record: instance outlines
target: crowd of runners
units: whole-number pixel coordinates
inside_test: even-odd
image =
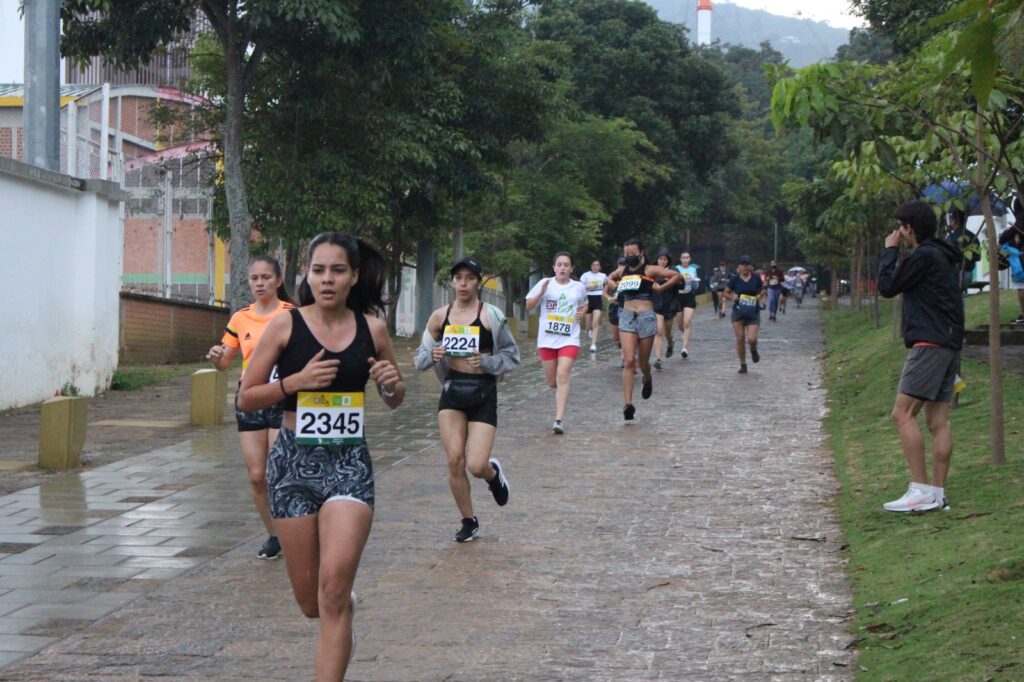
[[[271,560],[283,554],[295,598],[305,616],[319,619],[316,665],[317,680],[343,679],[355,645],[352,620],[356,602],[352,587],[372,522],[374,503],[373,464],[365,437],[365,390],[370,383],[391,409],[401,406],[406,388],[384,320],[385,286],[383,258],[370,244],[338,233],[323,233],[309,242],[306,273],[294,303],[286,294],[280,263],[270,256],[256,257],[249,266],[248,279],[254,303],[232,315],[221,343],[210,348],[207,358],[222,370],[241,352],[243,370],[236,398],[236,420],[254,504],[269,534],[257,557]],[[767,305],[772,320],[785,311],[783,291],[796,293],[797,306],[802,300],[801,272],[782,273],[773,262],[765,274],[754,272],[749,257],[741,257],[734,271],[721,263],[707,279],[686,250],[675,256],[663,248],[651,260],[641,240],[629,239],[610,274],[595,259],[577,281],[573,256],[563,251],[553,255],[550,274],[539,279],[525,296],[525,308],[538,314],[537,350],[547,384],[554,390],[553,434],[565,434],[573,367],[583,348],[596,354],[605,304],[622,375],[623,420],[635,420],[634,388],[638,374],[643,401],[654,395],[654,370],[662,370],[676,349],[675,326],[681,360],[689,358],[697,295],[709,290],[719,320],[730,303],[740,373],[747,373],[746,354],[757,364],[760,314]],[[498,423],[498,381],[521,364],[520,352],[505,314],[480,299],[485,270],[476,258],[462,258],[448,271],[455,300],[431,313],[413,361],[416,370],[433,370],[439,382],[438,427],[447,462],[448,482],[461,521],[453,540],[471,542],[481,528],[472,504],[471,479],[483,479],[498,506],[509,503],[511,486],[501,463],[492,454]]]

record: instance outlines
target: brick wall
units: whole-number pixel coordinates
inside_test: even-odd
[[[14,128],[6,127],[4,128],[0,128],[0,157],[14,158],[13,151],[13,136]]]
[[[179,302],[141,295],[121,292],[119,365],[159,364],[201,361],[211,346],[218,342],[229,319],[229,310],[204,305]]]

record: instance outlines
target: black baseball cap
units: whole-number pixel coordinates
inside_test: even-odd
[[[450,273],[453,277],[459,269],[465,268],[470,270],[477,278],[482,279],[482,268],[479,261],[471,257],[465,257],[454,264],[450,270]]]
[[[752,262],[749,256],[747,255],[741,255],[739,258],[739,264],[752,264]]]

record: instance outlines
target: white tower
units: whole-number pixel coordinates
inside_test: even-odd
[[[700,47],[711,43],[711,23],[712,5],[710,0],[699,0],[697,8],[697,43]]]

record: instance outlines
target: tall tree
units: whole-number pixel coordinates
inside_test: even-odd
[[[130,68],[149,62],[157,48],[175,41],[183,34],[201,28],[200,18],[204,18],[217,38],[223,60],[225,79],[223,134],[224,187],[230,221],[231,280],[230,303],[234,309],[246,302],[249,295],[245,274],[249,258],[252,226],[242,166],[244,143],[245,99],[255,81],[257,70],[269,47],[289,35],[300,36],[312,27],[328,35],[339,44],[351,43],[359,38],[353,19],[354,0],[157,0],[141,3],[130,0],[65,0],[62,9],[63,33],[61,44],[64,55],[83,61],[94,56],[103,56],[114,65]]]

